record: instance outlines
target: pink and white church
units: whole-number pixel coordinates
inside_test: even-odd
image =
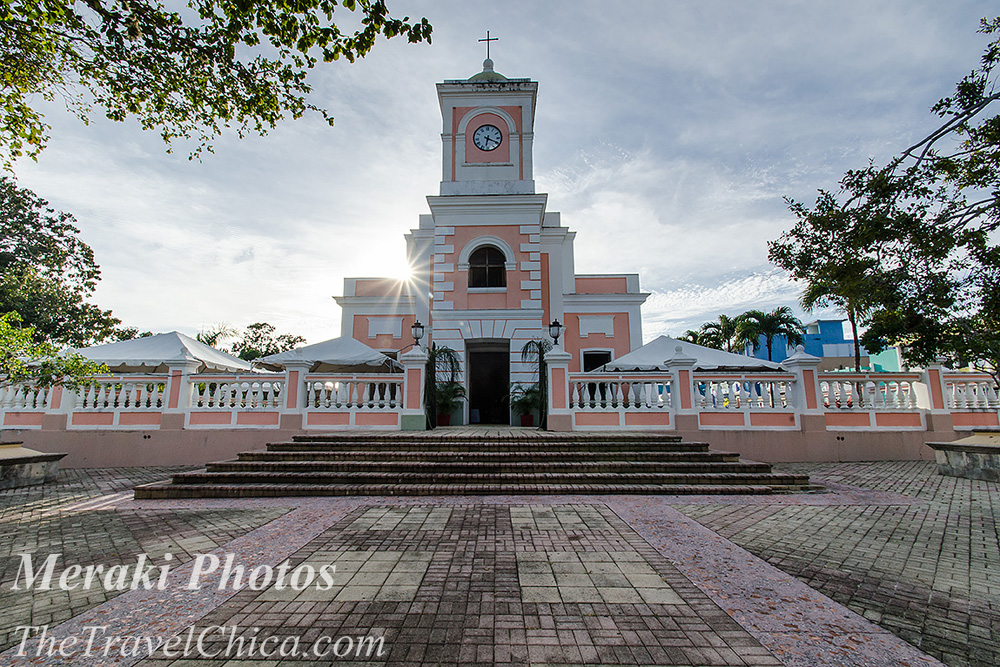
[[[521,349],[528,341],[546,338],[551,321],[564,323],[560,345],[572,356],[569,371],[586,373],[642,345],[640,307],[649,295],[640,291],[638,274],[576,274],[574,262],[575,233],[563,225],[559,213],[548,210],[548,195],[536,192],[531,165],[538,83],[528,79],[508,78],[496,72],[488,57],[481,72],[467,79],[449,80],[436,85],[442,117],[442,176],[439,195],[427,197],[430,213],[420,215],[418,226],[405,235],[407,258],[413,274],[409,281],[380,278],[345,278],[344,295],[334,297],[342,309],[342,333],[383,351],[399,351],[412,345],[411,326],[418,321],[426,326],[425,345],[447,346],[459,354],[468,399],[463,410],[465,423],[509,423],[510,413],[504,400],[512,383],[530,384],[538,379],[532,368],[521,360]]]

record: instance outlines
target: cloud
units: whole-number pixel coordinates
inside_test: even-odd
[[[427,210],[424,196],[436,193],[441,173],[440,114],[433,84],[478,72],[484,53],[477,40],[488,28],[499,37],[492,54],[499,72],[540,82],[533,157],[537,187],[576,235],[577,272],[639,272],[643,288],[654,293],[645,308],[646,334],[662,330],[679,333],[723,312],[795,303],[798,292],[767,263],[766,243],[793,222],[781,199],[785,195],[809,201],[818,187],[832,187],[845,170],[894,153],[935,121],[926,109],[976,63],[987,38],[973,34],[979,18],[994,12],[991,2],[967,2],[944,9],[931,0],[741,3],[713,1],[694,3],[635,2],[620,7],[592,0],[541,3],[525,0],[493,5],[445,0],[433,3],[399,0],[391,8],[397,15],[427,16],[435,28],[432,46],[380,40],[368,57],[352,65],[341,62],[317,67],[311,75],[316,100],[337,119],[332,129],[314,115],[283,123],[265,138],[222,137],[203,162],[188,161],[184,145],[168,156],[156,134],[97,117],[86,127],[51,105],[52,142],[37,164],[18,164],[19,180],[62,210],[73,211],[104,272],[95,301],[139,329],[196,331],[203,325],[265,321],[315,342],[339,334],[341,314],[331,296],[341,292],[344,276],[398,274],[405,260],[403,236]]]

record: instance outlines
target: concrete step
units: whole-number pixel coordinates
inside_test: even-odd
[[[205,470],[176,474],[171,482],[137,487],[136,498],[237,497],[328,495],[581,494],[612,493],[687,494],[691,493],[732,494],[786,492],[810,488],[806,476],[773,474],[768,464],[741,462],[735,453],[710,451],[707,443],[683,442],[677,435],[632,433],[549,433],[538,431],[468,433],[443,430],[423,433],[355,433],[296,436],[293,440],[269,444],[266,451],[242,452],[237,460],[210,463]]]
[[[631,460],[611,461],[563,461],[553,462],[505,460],[501,457],[492,461],[464,460],[460,457],[454,457],[450,460],[342,461],[230,461],[207,464],[208,473],[227,472],[278,472],[301,473],[324,472],[376,472],[381,473],[430,472],[454,474],[543,473],[559,473],[563,472],[582,473],[683,473],[687,474],[706,473],[770,473],[770,466],[762,463],[683,461],[660,462]]]
[[[635,451],[637,443],[605,441],[574,442],[561,440],[552,442],[539,440],[534,442],[521,441],[507,442],[477,441],[453,441],[424,439],[417,441],[410,440],[366,442],[339,440],[276,442],[267,444],[267,450],[277,452],[364,451],[424,451],[457,452],[490,451],[519,452]],[[642,444],[642,450],[650,452],[705,452],[710,450],[708,443],[664,441],[657,440]]]
[[[677,495],[758,495],[772,493],[771,487],[748,485],[708,485],[618,484],[552,484],[546,483],[532,484],[482,483],[460,484],[323,484],[319,485],[237,484],[188,485],[184,484],[157,483],[140,486],[135,489],[135,499],[286,497],[321,496],[426,496],[449,495],[592,495],[610,494]]]
[[[620,451],[547,451],[527,450],[514,452],[508,451],[473,451],[457,453],[457,458],[463,461],[489,462],[494,461],[512,462],[525,461],[541,462],[632,461],[669,462],[739,462],[739,455],[732,452],[710,451],[660,452],[639,451],[634,448]],[[456,451],[400,450],[381,450],[377,451],[352,449],[339,451],[259,451],[241,452],[238,456],[239,462],[343,461],[366,461],[370,462],[385,461],[456,461]]]
[[[809,483],[805,476],[783,475],[768,473],[687,473],[562,472],[539,473],[529,472],[470,473],[451,473],[438,470],[429,470],[424,472],[254,472],[250,471],[230,472],[217,472],[197,471],[173,475],[176,484],[270,484],[282,485],[299,484],[312,485],[335,484],[408,484],[412,485],[441,484],[457,485],[490,483],[499,484],[596,484],[718,485],[723,484],[746,485],[797,485]]]

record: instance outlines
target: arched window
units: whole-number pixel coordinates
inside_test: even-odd
[[[474,251],[469,258],[468,286],[471,288],[506,287],[506,258],[500,250],[492,246],[483,246]]]

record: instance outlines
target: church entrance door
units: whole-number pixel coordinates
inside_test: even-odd
[[[508,396],[510,380],[510,344],[508,340],[479,340],[466,342],[466,350],[469,378],[468,388],[470,415],[470,423],[493,424],[510,424],[510,416]]]

